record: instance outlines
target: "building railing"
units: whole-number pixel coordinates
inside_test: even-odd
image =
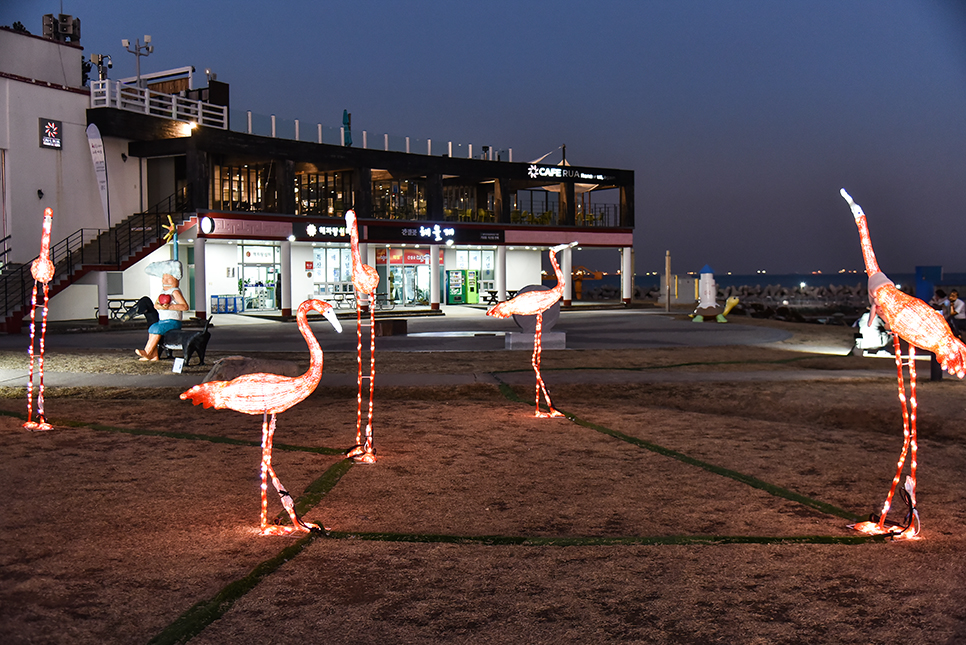
[[[230,113],[230,130],[238,132],[301,141],[369,149],[460,158],[485,159],[495,161],[513,161],[513,149],[484,145],[477,146],[449,141],[370,132],[356,129],[347,130],[339,125],[325,125],[297,119],[283,119],[279,117],[232,109]]]
[[[228,129],[228,106],[213,105],[199,100],[191,100],[180,96],[155,92],[151,90],[121,83],[108,79],[101,81],[91,81],[90,108],[114,108],[126,111],[136,112],[158,117],[194,123],[200,125],[222,129]]]

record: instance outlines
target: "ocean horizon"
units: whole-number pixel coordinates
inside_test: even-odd
[[[797,273],[775,274],[768,273],[748,274],[714,274],[714,280],[719,288],[748,286],[749,287],[775,285],[786,288],[797,288],[803,283],[810,287],[846,286],[867,285],[867,277],[865,273]],[[620,276],[616,274],[603,275],[599,280],[583,279],[583,289],[587,290],[603,286],[620,287]],[[635,278],[635,286],[644,291],[660,287],[661,275],[645,275],[637,274]],[[937,288],[945,286],[966,286],[966,273],[951,273],[943,274],[943,279],[935,284]],[[886,274],[899,286],[912,285],[915,280],[915,273]],[[698,279],[699,275],[677,274],[681,277],[691,277]]]

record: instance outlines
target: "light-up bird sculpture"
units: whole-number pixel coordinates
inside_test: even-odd
[[[543,314],[562,298],[566,282],[555,255],[560,251],[575,246],[578,242],[573,242],[549,248],[549,257],[557,279],[557,285],[550,290],[536,290],[519,293],[510,300],[499,303],[488,310],[486,315],[501,318],[508,318],[514,315],[536,315],[536,323],[534,337],[534,345],[531,363],[536,376],[535,396],[536,400],[535,413],[536,418],[561,417],[565,416],[554,408],[540,372],[542,349],[542,332]],[[548,412],[543,412],[540,407],[541,392],[546,400]]]
[[[321,300],[314,299],[303,302],[297,310],[297,325],[306,341],[310,354],[310,367],[305,374],[293,378],[270,373],[258,373],[242,375],[230,381],[213,381],[194,386],[179,396],[183,400],[191,400],[195,405],[202,404],[205,408],[228,409],[252,415],[262,414],[261,504],[260,529],[262,535],[285,535],[299,530],[308,531],[317,527],[301,520],[295,511],[293,498],[280,482],[272,466],[273,439],[276,426],[276,415],[299,403],[313,392],[323,375],[323,352],[307,321],[307,313],[313,310],[324,315],[339,333],[342,329],[331,305]],[[269,525],[267,517],[267,481],[270,477],[284,507],[292,521],[292,526]]]
[[[917,413],[915,351],[916,347],[935,354],[943,369],[962,378],[966,375],[966,345],[953,336],[947,323],[940,313],[921,300],[902,292],[879,269],[873,249],[865,213],[843,188],[840,193],[849,204],[859,233],[862,252],[868,278],[868,289],[872,310],[869,316],[871,322],[877,313],[893,333],[900,402],[903,416],[903,430],[904,442],[893,481],[880,515],[854,525],[856,530],[874,534],[891,533],[905,537],[916,536],[920,529],[919,515],[916,506],[917,437],[916,418]],[[909,512],[904,523],[897,526],[886,520],[898,484],[902,474],[907,454],[910,458],[910,473],[905,480],[903,489],[908,497]],[[908,361],[910,392],[908,407],[903,375],[903,362],[900,346],[900,337],[909,344]]]
[[[362,261],[359,245],[358,225],[356,215],[352,209],[346,212],[345,219],[350,236],[352,265],[352,281],[355,294],[357,317],[357,361],[358,369],[357,386],[357,427],[356,444],[346,455],[358,463],[375,463],[376,456],[372,440],[372,425],[375,364],[374,315],[373,299],[380,279],[376,269]],[[369,318],[370,361],[368,378],[369,390],[368,416],[363,436],[362,419],[363,374],[362,361],[362,324],[361,320],[362,304],[358,294],[365,294],[368,300]]]
[[[28,373],[27,395],[28,401],[28,418],[23,427],[27,429],[37,431],[49,430],[53,427],[45,420],[44,399],[44,350],[49,298],[49,284],[54,274],[54,266],[50,256],[50,238],[52,222],[52,208],[45,208],[40,253],[31,266],[31,274],[34,279],[31,304],[30,343],[28,354],[30,362]],[[32,414],[33,396],[33,378],[35,358],[36,314],[38,284],[43,284],[43,299],[41,333],[39,341],[38,374],[37,417],[35,421]]]

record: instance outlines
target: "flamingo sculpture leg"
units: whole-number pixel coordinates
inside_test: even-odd
[[[890,533],[903,537],[915,537],[920,531],[919,515],[916,506],[917,436],[916,418],[917,410],[915,358],[915,349],[919,348],[935,354],[943,369],[962,378],[966,375],[966,345],[953,335],[942,315],[922,301],[898,290],[879,268],[872,246],[866,216],[861,208],[843,188],[841,194],[849,204],[859,233],[864,262],[869,280],[869,295],[872,306],[870,322],[877,313],[893,332],[896,359],[899,396],[903,417],[904,442],[891,488],[879,516],[852,526],[857,530],[875,534]],[[905,523],[897,530],[893,527],[886,527],[888,513],[909,452],[910,456],[910,472],[902,488],[909,500],[910,510]],[[908,364],[910,375],[910,391],[908,408],[903,376],[903,362],[900,349],[900,338],[909,343]]]
[[[229,409],[251,415],[262,414],[261,504],[260,529],[262,535],[284,535],[297,531],[308,531],[319,527],[302,521],[297,515],[292,497],[279,481],[271,462],[277,415],[305,399],[318,386],[323,370],[323,352],[307,321],[307,313],[313,310],[324,315],[338,332],[343,331],[331,305],[323,301],[314,299],[303,302],[297,310],[297,324],[308,346],[310,354],[310,367],[305,374],[294,378],[268,373],[245,374],[230,381],[212,381],[195,386],[180,395],[181,400],[189,400],[206,408]],[[267,484],[269,477],[292,522],[292,526],[269,525],[267,517]]]
[[[45,335],[46,331],[49,299],[49,283],[54,274],[54,266],[50,258],[50,237],[52,221],[52,209],[47,207],[44,211],[43,228],[40,253],[31,266],[31,273],[34,279],[31,302],[30,344],[28,349],[29,363],[27,391],[28,405],[28,420],[23,424],[24,428],[35,431],[46,431],[53,427],[45,420],[43,377],[44,373]],[[36,315],[38,284],[43,284],[43,302],[41,332],[39,343],[39,358],[37,362],[39,376],[37,406],[37,420],[33,419],[32,413],[33,397],[33,380],[35,356],[34,350],[36,326]]]
[[[372,441],[372,427],[375,360],[374,319],[373,298],[379,283],[379,275],[375,268],[362,262],[360,251],[357,220],[354,210],[348,210],[345,217],[350,236],[352,263],[352,279],[356,300],[357,322],[357,364],[358,368],[357,415],[357,425],[356,444],[346,455],[358,463],[375,463],[376,456]],[[362,324],[361,320],[362,304],[358,294],[365,294],[368,300],[370,353],[369,354],[369,393],[368,414],[364,437],[362,427],[362,406],[363,392],[362,383],[364,379],[362,365]]]
[[[501,318],[508,318],[514,315],[536,315],[536,324],[534,336],[534,347],[531,362],[536,378],[536,395],[535,418],[550,418],[566,416],[554,408],[540,372],[542,349],[542,314],[562,298],[566,282],[555,255],[561,250],[575,246],[577,242],[567,243],[549,248],[549,257],[557,278],[557,285],[549,290],[526,291],[507,301],[499,303],[488,310],[486,315]],[[548,412],[543,412],[540,407],[540,398],[542,392],[547,404]]]

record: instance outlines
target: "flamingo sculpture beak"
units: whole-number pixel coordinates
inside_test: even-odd
[[[575,247],[578,243],[578,241],[574,241],[569,243],[557,245],[549,249],[550,252],[555,254],[565,249]]]
[[[853,198],[850,195],[843,187],[840,191],[841,196],[846,200],[849,205],[853,215],[854,219],[858,220],[864,216],[864,212],[861,207],[861,206],[854,202]]]
[[[341,333],[343,330],[341,323],[337,317],[334,308],[327,303],[323,303],[326,305],[321,312],[325,318],[329,321],[337,332]]]

